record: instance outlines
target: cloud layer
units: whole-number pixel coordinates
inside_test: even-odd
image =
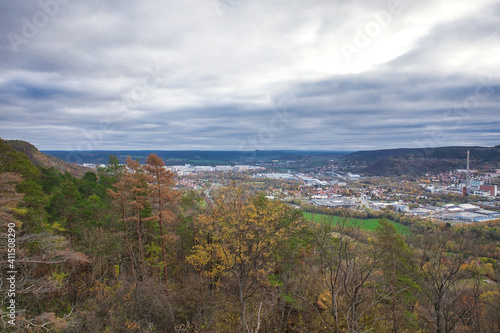
[[[195,149],[220,150],[290,149],[347,150],[455,145],[496,145],[500,143],[500,1],[404,0],[375,1],[289,0],[242,0],[130,1],[20,0],[0,2],[0,134],[2,138],[28,140],[42,149],[149,149],[178,150]]]

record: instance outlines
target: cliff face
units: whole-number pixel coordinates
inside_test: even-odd
[[[41,152],[33,145],[27,142],[20,140],[5,140],[4,142],[10,146],[14,149],[26,155],[32,163],[36,166],[47,168],[53,167],[58,170],[62,172],[68,172],[72,175],[79,178],[84,175],[88,172],[94,172],[93,169],[80,166],[74,163],[69,163],[61,159],[45,154]]]

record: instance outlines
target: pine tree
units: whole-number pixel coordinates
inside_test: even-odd
[[[80,206],[82,199],[80,194],[77,189],[75,183],[70,180],[67,180],[56,189],[53,194],[50,202],[49,211],[56,222],[62,229],[69,229],[70,239],[70,243],[73,243],[77,226],[77,222],[80,216]],[[57,229],[56,225],[53,226]]]
[[[403,237],[397,233],[395,226],[384,218],[379,220],[379,224],[376,230],[376,240],[374,244],[375,247],[382,257],[381,268],[383,275],[383,279],[381,283],[383,292],[390,306],[389,312],[392,317],[393,332],[397,333],[401,325],[400,321],[404,318],[405,304],[412,300],[412,294],[418,287],[414,281],[414,277],[416,276],[417,268],[412,258],[412,254]]]

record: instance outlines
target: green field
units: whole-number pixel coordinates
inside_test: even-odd
[[[307,220],[313,220],[321,223],[324,218],[328,218],[335,223],[339,221],[340,217],[329,215],[311,213],[307,212],[303,212],[304,216]],[[363,219],[360,226],[363,230],[374,231],[377,227],[379,223],[377,219]],[[394,225],[396,229],[399,234],[408,234],[410,229],[406,226],[397,222],[389,221]],[[360,220],[356,219],[352,219],[351,224],[360,222]]]

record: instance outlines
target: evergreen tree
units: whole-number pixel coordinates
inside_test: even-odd
[[[376,239],[374,245],[382,257],[381,268],[383,274],[383,278],[381,282],[382,292],[386,297],[389,307],[387,310],[392,315],[392,329],[394,333],[400,332],[400,326],[404,330],[404,325],[410,323],[410,318],[405,318],[412,312],[406,311],[411,304],[416,299],[412,296],[418,287],[414,280],[417,273],[417,267],[413,259],[413,255],[409,248],[406,244],[403,237],[397,233],[395,226],[384,218],[380,220],[375,233]]]
[[[70,242],[73,244],[75,233],[78,233],[78,224],[81,214],[80,207],[81,209],[82,198],[74,182],[67,180],[55,189],[50,201],[49,211],[53,220],[52,228],[64,231],[68,230],[70,237]]]

